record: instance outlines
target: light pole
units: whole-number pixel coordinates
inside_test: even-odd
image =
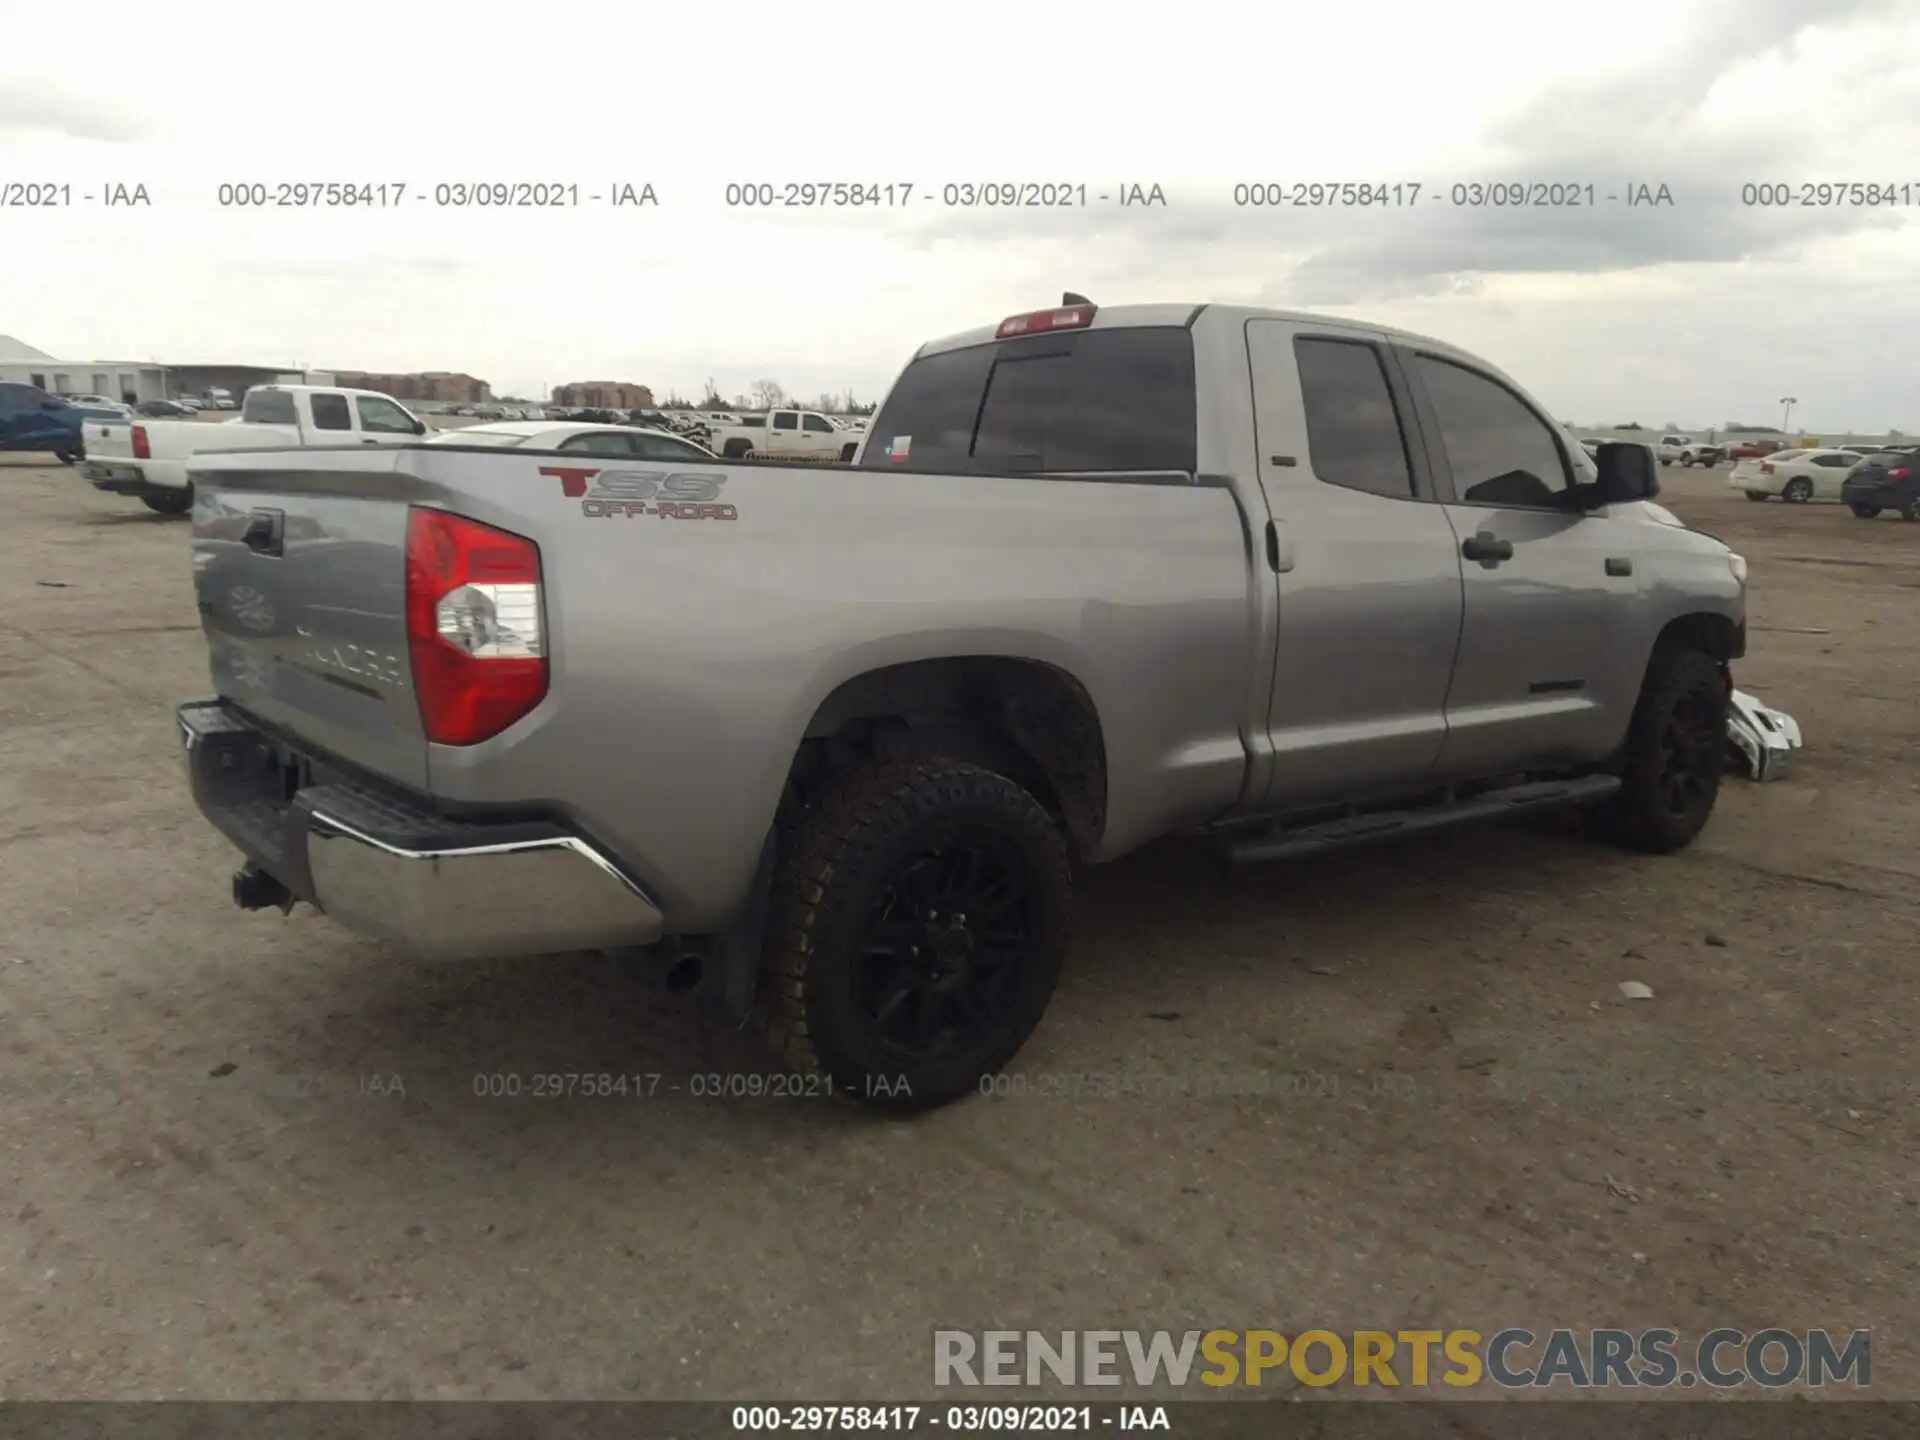
[[[1783,433],[1790,433],[1790,416],[1792,407],[1798,403],[1797,397],[1782,397],[1780,402],[1783,406]]]

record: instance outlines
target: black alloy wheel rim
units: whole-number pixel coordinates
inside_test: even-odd
[[[867,918],[857,985],[859,1011],[885,1048],[916,1060],[963,1053],[981,1043],[1006,1017],[1018,999],[1021,978],[1040,940],[1040,896],[1032,866],[1018,847],[996,832],[968,828],[912,852],[899,865]]]
[[[1692,815],[1711,795],[1721,759],[1724,737],[1717,723],[1718,713],[1712,692],[1702,685],[1686,692],[1672,707],[1661,730],[1656,781],[1660,802],[1672,817]]]

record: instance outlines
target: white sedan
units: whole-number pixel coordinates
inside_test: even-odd
[[[532,451],[555,451],[607,457],[656,461],[694,460],[711,461],[719,457],[692,441],[658,430],[616,425],[584,423],[557,423],[543,420],[488,423],[439,431],[432,435],[428,443],[522,448]]]
[[[1782,450],[1761,459],[1740,460],[1728,480],[1729,487],[1744,492],[1750,500],[1759,501],[1775,496],[1789,503],[1804,503],[1814,499],[1838,501],[1845,476],[1863,457],[1851,451],[1832,448]]]

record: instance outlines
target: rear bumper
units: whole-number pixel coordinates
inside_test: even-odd
[[[1871,506],[1883,509],[1904,509],[1920,500],[1920,482],[1913,480],[1886,482],[1856,480],[1851,478],[1843,482],[1841,496],[1844,503]]]
[[[90,459],[80,464],[78,468],[81,475],[97,489],[105,492],[136,496],[177,493],[184,487],[161,484],[150,478],[138,464]]]
[[[421,955],[478,958],[650,944],[662,937],[662,913],[619,867],[585,839],[547,821],[474,822],[452,820],[292,754],[239,713],[216,699],[184,703],[177,711],[192,792],[201,812],[252,864],[334,920],[361,934],[388,941]]]

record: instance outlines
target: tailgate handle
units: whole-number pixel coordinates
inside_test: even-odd
[[[242,538],[248,549],[254,553],[271,557],[284,557],[285,512],[277,509],[256,509],[252,513]]]

